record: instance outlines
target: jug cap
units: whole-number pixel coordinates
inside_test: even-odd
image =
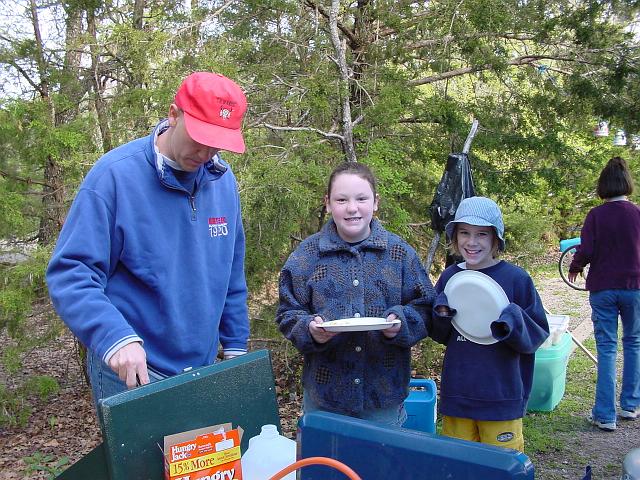
[[[260,435],[262,436],[266,436],[271,437],[280,435],[279,434],[276,425],[270,424],[266,424],[261,427],[261,431]]]

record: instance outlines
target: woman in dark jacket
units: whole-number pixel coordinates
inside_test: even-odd
[[[590,264],[586,283],[591,305],[598,360],[598,368],[595,401],[589,421],[602,430],[613,431],[616,427],[616,363],[618,320],[620,316],[623,329],[623,371],[619,418],[632,420],[640,416],[640,208],[628,199],[634,188],[630,172],[625,161],[619,157],[613,157],[602,170],[597,185],[597,195],[605,201],[587,214],[581,233],[581,243],[570,266],[569,280],[574,281],[585,265]]]

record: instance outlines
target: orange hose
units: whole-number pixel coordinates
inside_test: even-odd
[[[332,467],[344,474],[351,480],[362,480],[360,476],[349,467],[339,461],[325,457],[311,457],[299,460],[292,464],[286,467],[282,470],[274,475],[268,480],[280,480],[288,474],[305,466],[316,464],[324,465]]]

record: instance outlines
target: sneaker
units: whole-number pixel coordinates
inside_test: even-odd
[[[595,426],[604,431],[608,431],[611,432],[616,430],[616,423],[614,422],[606,423],[596,420],[591,416],[587,416],[587,420],[590,424]]]
[[[634,420],[640,416],[640,406],[639,406],[634,410],[632,411],[621,409],[619,413],[620,418],[627,420]]]

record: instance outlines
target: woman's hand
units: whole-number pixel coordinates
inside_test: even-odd
[[[388,328],[381,331],[385,337],[391,339],[395,337],[400,330],[401,326],[401,320],[400,323],[395,324]],[[395,320],[399,320],[398,316],[394,313],[390,313],[387,318],[387,322],[391,322]]]
[[[309,330],[312,337],[317,343],[323,344],[327,342],[337,334],[337,332],[330,332],[319,326],[323,323],[323,319],[319,316],[315,316],[313,320],[309,324]]]

